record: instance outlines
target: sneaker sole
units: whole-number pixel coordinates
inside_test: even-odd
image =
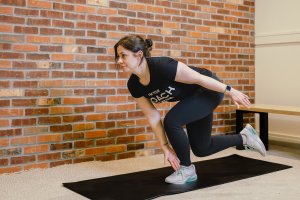
[[[197,180],[197,175],[192,177],[191,177],[184,181],[172,182],[164,181],[167,183],[180,185],[181,184],[185,184],[191,182],[193,182]]]

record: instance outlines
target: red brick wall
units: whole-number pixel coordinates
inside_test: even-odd
[[[114,67],[113,46],[119,38],[130,33],[136,33],[153,39],[154,43],[153,55],[171,56],[191,65],[208,68],[216,72],[224,82],[249,94],[254,100],[254,0],[180,0],[167,1],[157,0],[129,0],[125,1],[93,0],[0,0],[0,150],[0,173],[15,172],[35,168],[46,168],[64,164],[96,160],[110,160],[159,153],[158,144],[145,119],[126,89],[127,75],[116,71]],[[232,133],[235,129],[235,119],[234,108],[227,98],[216,110],[213,132]],[[163,115],[168,111],[170,103],[157,105]]]

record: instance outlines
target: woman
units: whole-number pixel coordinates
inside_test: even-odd
[[[131,73],[127,85],[130,92],[147,118],[152,129],[155,133],[159,141],[165,157],[165,161],[169,161],[175,172],[165,179],[166,183],[181,184],[197,180],[197,176],[195,168],[190,159],[190,148],[196,156],[202,157],[207,156],[233,146],[237,146],[244,145],[246,148],[255,150],[265,156],[266,152],[264,145],[256,134],[254,129],[248,124],[239,134],[233,135],[211,136],[213,117],[213,111],[221,102],[226,93],[237,106],[242,105],[247,107],[251,106],[248,96],[235,89],[220,82],[218,78],[210,71],[205,69],[190,67],[169,57],[151,57],[150,52],[152,48],[152,40],[143,38],[137,35],[130,35],[119,40],[114,47],[116,64],[124,71]],[[162,124],[160,114],[152,104],[166,101],[179,101],[166,115]],[[186,125],[187,135],[182,126]]]

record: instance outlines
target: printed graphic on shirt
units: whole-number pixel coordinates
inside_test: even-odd
[[[166,91],[161,92],[160,89],[155,90],[155,91],[148,93],[148,97],[149,97],[152,103],[159,103],[163,102],[168,101],[174,98],[173,95],[173,93],[175,90],[176,89],[170,86],[168,86],[168,89],[164,90]]]

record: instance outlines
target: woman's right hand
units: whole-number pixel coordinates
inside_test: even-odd
[[[167,145],[163,148],[164,154],[165,163],[167,160],[176,172],[180,167],[180,161],[177,156],[173,149],[168,145]]]

